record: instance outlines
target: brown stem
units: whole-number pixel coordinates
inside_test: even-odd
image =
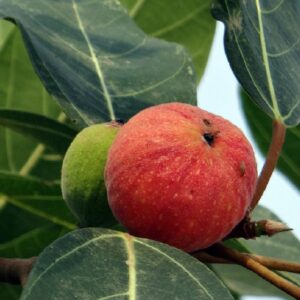
[[[300,264],[299,262],[295,262],[278,259],[276,258],[268,257],[257,255],[250,254],[249,256],[258,262],[262,264],[267,267],[275,270],[284,271],[295,273],[300,273]]]
[[[288,261],[275,258],[257,255],[253,254],[245,253],[240,253],[247,255],[261,264],[271,269],[279,271],[284,271],[294,273],[299,273],[300,275],[300,263],[296,262]],[[200,251],[193,254],[194,257],[205,263],[226,264],[234,264],[234,262],[225,258],[217,257],[203,251]]]
[[[248,216],[240,222],[233,230],[229,235],[224,238],[224,240],[234,238],[255,239],[256,237],[265,236],[269,236],[269,237],[279,233],[293,230],[284,224],[276,221],[270,220],[249,221],[251,220]]]
[[[0,258],[0,282],[4,282],[13,284],[17,284],[23,286],[25,285],[29,274],[31,270],[36,259],[37,258],[34,257],[25,259],[11,258]]]
[[[285,140],[286,128],[284,125],[277,120],[273,120],[273,128],[271,144],[270,144],[266,160],[262,170],[258,179],[256,189],[252,201],[250,205],[250,212],[254,209],[258,203],[266,187],[275,168],[280,155],[281,150]]]
[[[251,255],[243,253],[233,249],[228,248],[219,243],[211,247],[210,249],[214,255],[224,257],[224,258],[235,262],[239,264],[252,271],[264,279],[268,281],[280,289],[284,291],[288,294],[296,298],[296,299],[300,299],[300,287],[297,286],[291,283],[270,270],[259,262],[251,257]]]

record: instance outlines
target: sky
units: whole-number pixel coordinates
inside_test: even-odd
[[[243,115],[238,95],[238,89],[239,85],[229,65],[224,51],[223,42],[223,35],[224,29],[222,24],[218,23],[214,40],[207,67],[198,89],[198,106],[213,113],[221,116],[229,120],[241,129],[254,147],[259,173],[265,160],[256,146]],[[294,229],[293,233],[300,239],[300,192],[296,190],[294,186],[279,172],[275,171],[272,176],[267,188],[263,195],[260,203],[271,210],[276,214],[290,227]],[[243,300],[267,300],[283,299],[273,297],[243,297]],[[284,198],[280,197],[284,192]]]

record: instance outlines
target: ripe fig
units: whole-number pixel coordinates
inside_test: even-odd
[[[148,108],[140,112],[128,121],[120,130],[110,149],[105,171],[105,178],[110,206],[115,216],[120,222],[131,234],[160,241],[190,252],[208,247],[216,242],[221,240],[242,220],[249,206],[256,186],[257,176],[256,163],[252,147],[240,129],[227,120],[196,107],[187,104],[177,103],[168,103]]]

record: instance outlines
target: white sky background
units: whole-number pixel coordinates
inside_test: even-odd
[[[258,166],[259,173],[265,160],[256,146],[249,130],[241,108],[238,93],[238,83],[229,66],[223,47],[223,25],[218,22],[215,38],[205,74],[201,81],[198,91],[198,105],[202,108],[225,118],[229,120],[239,127],[243,131],[254,147]],[[300,194],[284,176],[275,171],[260,203],[270,209],[280,217],[290,227],[294,229],[294,233],[300,239]],[[282,298],[268,297],[243,297],[244,300],[265,299],[273,300]]]

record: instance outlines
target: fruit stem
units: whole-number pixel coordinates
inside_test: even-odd
[[[30,272],[36,259],[36,257],[32,257],[30,258],[25,259],[13,258],[0,258],[0,282],[4,282],[17,285],[19,284],[23,287],[25,285]]]
[[[296,262],[288,261],[270,257],[246,253],[240,253],[250,257],[258,262],[264,266],[271,269],[279,271],[284,271],[294,273],[299,273],[300,275],[300,263]],[[193,256],[202,262],[206,263],[225,264],[234,264],[234,262],[230,260],[223,258],[214,256],[204,251],[194,252]]]
[[[212,254],[229,260],[234,262],[252,271],[264,279],[297,299],[300,299],[300,287],[297,286],[288,281],[269,269],[256,259],[252,258],[250,254],[244,253],[240,253],[239,251],[229,248],[219,243],[218,243],[209,248]]]
[[[265,236],[269,236],[269,237],[282,232],[291,231],[292,229],[280,222],[275,221],[266,219],[268,220],[251,221],[249,217],[246,217],[235,227],[229,235],[224,238],[224,240],[234,238],[255,239],[256,237]]]
[[[258,179],[256,189],[250,205],[250,212],[255,208],[264,192],[272,174],[275,168],[281,152],[281,150],[285,140],[286,128],[280,121],[274,119],[273,124],[272,139],[270,144],[265,163]]]

